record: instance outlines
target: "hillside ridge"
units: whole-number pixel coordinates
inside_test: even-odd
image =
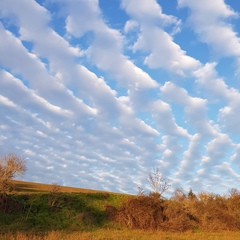
[[[47,184],[35,182],[30,182],[18,180],[11,180],[11,181],[14,185],[14,192],[32,193],[41,192],[48,192],[52,190],[56,184]],[[121,193],[107,192],[109,191],[90,189],[73,187],[69,186],[65,186],[57,185],[59,188],[58,192],[67,193],[106,193],[104,192],[115,194],[119,194]]]

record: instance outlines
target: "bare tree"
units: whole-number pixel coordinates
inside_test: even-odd
[[[51,187],[50,188],[49,197],[48,204],[51,208],[55,207],[57,206],[55,206],[58,201],[59,197],[60,189],[61,191],[61,186],[56,183],[52,183]]]
[[[160,198],[165,191],[167,191],[170,186],[167,179],[161,174],[159,168],[155,168],[150,174],[149,172],[148,181],[150,185],[153,190],[154,191],[150,193],[151,196],[158,197]]]
[[[12,153],[11,153],[6,156],[2,157],[0,157],[0,193],[5,194],[6,194],[10,187],[12,186],[11,181],[11,180],[17,176],[25,173],[26,169],[26,165],[24,160],[20,157]]]

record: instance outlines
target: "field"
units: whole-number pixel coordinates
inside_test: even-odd
[[[56,184],[45,184],[30,182],[26,182],[14,180],[12,180],[12,184],[13,182],[15,186],[14,188],[14,192],[21,193],[48,193],[52,190],[55,185]],[[87,189],[82,188],[78,188],[62,186],[57,186],[59,187],[58,191],[64,193],[97,193],[102,192],[102,191]]]
[[[103,229],[89,232],[78,232],[70,233],[57,231],[51,232],[44,236],[45,237],[36,235],[22,233],[10,234],[4,234],[0,235],[0,240],[30,240],[28,239],[35,240],[220,240],[218,239],[225,240],[235,240],[240,239],[240,232],[213,232],[215,233],[209,232],[195,233],[191,232],[179,233],[143,231],[137,230],[119,230],[109,229],[111,230]]]
[[[14,181],[15,187],[8,195],[10,201],[0,213],[0,240],[25,240],[29,239],[34,240],[55,240],[68,239],[73,240],[77,239],[88,240],[94,239],[99,240],[117,240],[124,239],[139,240],[143,239],[182,240],[189,239],[194,240],[213,240],[217,239],[226,240],[240,239],[240,230],[229,231],[220,228],[227,225],[216,225],[213,220],[210,230],[195,228],[181,232],[150,230],[141,230],[131,229],[110,220],[106,216],[105,205],[110,205],[117,208],[128,199],[132,199],[134,196],[99,191],[87,189],[76,188],[17,181]],[[231,207],[236,205],[239,206],[239,198],[236,194],[231,198],[227,199],[219,197],[209,198],[212,196],[206,194],[204,199],[209,196],[208,201],[204,200],[199,200],[196,204],[205,204],[205,211],[210,205],[211,212],[208,213],[220,214],[220,218],[224,218],[224,212],[217,212],[227,206],[224,201]],[[167,206],[172,208],[174,205],[174,210],[179,211],[179,200],[169,200]],[[176,214],[170,213],[172,217],[186,217],[184,212]],[[222,203],[221,208],[215,208],[216,203]],[[238,221],[235,228],[239,228]],[[150,204],[155,203],[151,199]],[[227,216],[235,216],[229,213]],[[174,219],[181,222],[181,219]],[[140,205],[142,209],[145,206]],[[238,212],[234,210],[234,214]]]

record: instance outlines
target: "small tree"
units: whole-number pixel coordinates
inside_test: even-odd
[[[150,193],[150,196],[157,197],[161,198],[162,194],[166,191],[167,191],[170,186],[170,185],[167,180],[167,179],[163,177],[163,176],[160,172],[159,168],[155,168],[150,174],[149,172],[148,181],[153,190],[154,191]]]
[[[0,194],[2,194],[6,195],[7,191],[12,187],[11,180],[17,176],[25,173],[26,169],[26,165],[24,160],[20,157],[12,153],[11,153],[6,156],[2,157],[0,157]]]
[[[58,201],[59,199],[61,187],[56,183],[52,183],[51,187],[50,188],[49,196],[48,205],[52,208],[57,207],[55,208],[60,207],[55,205],[59,205],[59,201]]]

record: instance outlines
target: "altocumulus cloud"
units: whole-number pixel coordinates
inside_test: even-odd
[[[74,1],[60,0],[1,0],[0,5],[0,151],[2,156],[11,151],[26,157],[28,170],[23,180],[57,184],[120,192],[136,193],[138,186],[149,188],[146,181],[148,173],[155,167],[159,167],[163,175],[168,178],[172,186],[170,192],[179,186],[188,191],[191,187],[195,192],[206,191],[224,193],[230,188],[237,187],[240,179],[240,128],[239,122],[240,98],[239,85],[240,39],[237,27],[240,23],[239,16],[239,7],[234,0],[195,1],[181,0],[170,2],[151,0],[128,0],[117,1],[97,0],[78,0]]]

